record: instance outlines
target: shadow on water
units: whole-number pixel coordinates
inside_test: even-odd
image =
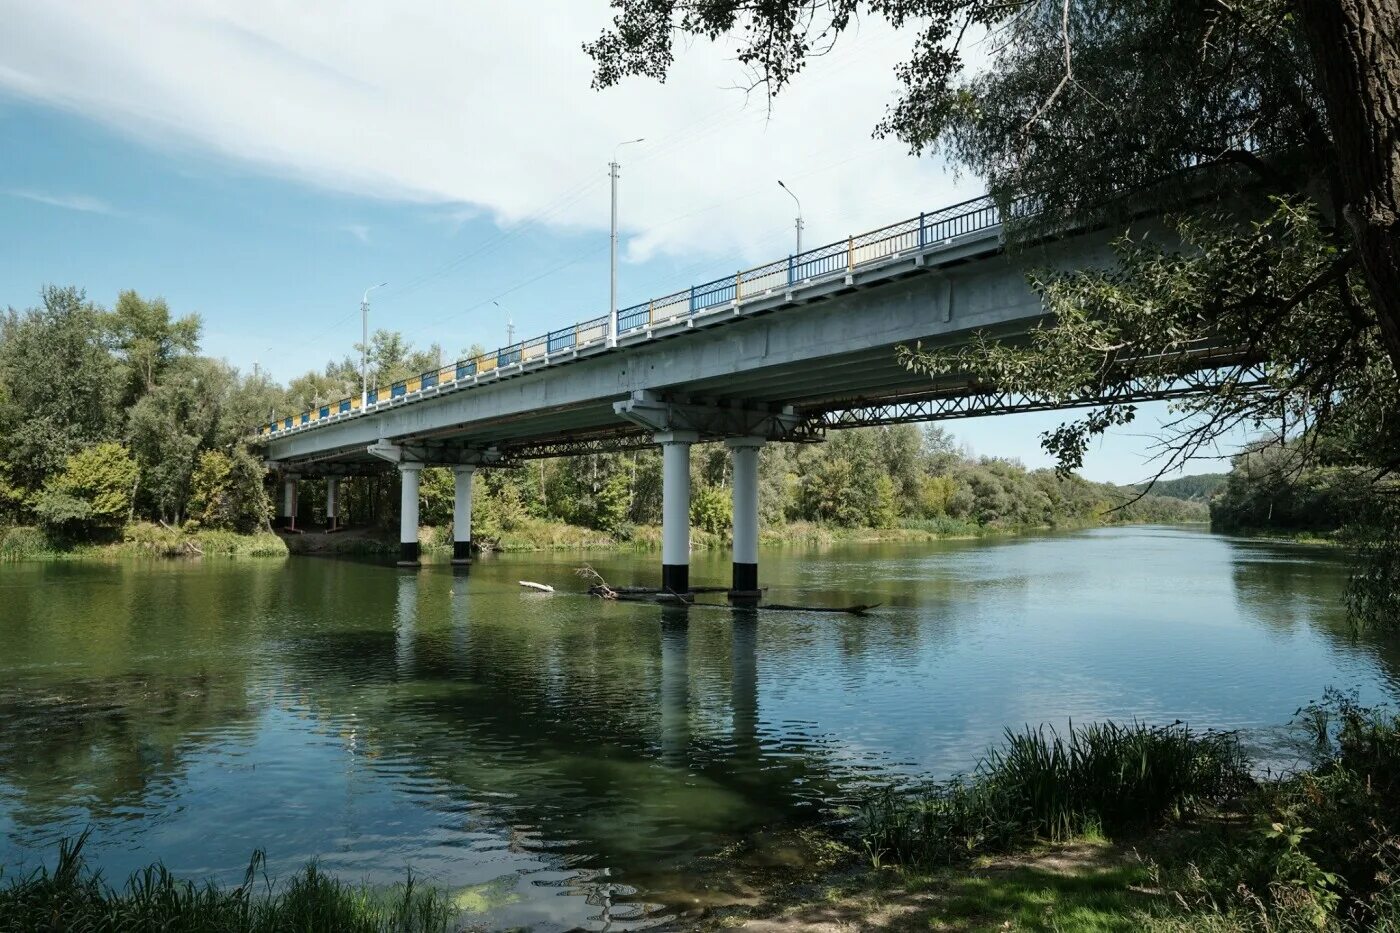
[[[44,857],[57,837],[94,825],[93,851],[111,875],[161,857],[178,870],[233,880],[257,845],[284,868],[314,856],[354,878],[397,880],[406,864],[456,889],[491,922],[557,929],[645,924],[653,906],[737,900],[753,893],[716,856],[781,843],[781,830],[821,820],[874,780],[966,769],[1006,724],[1113,716],[1248,728],[1275,726],[1329,684],[1393,696],[1400,681],[1400,650],[1393,641],[1351,639],[1340,607],[1345,577],[1339,554],[1165,529],[1110,530],[1045,538],[765,553],[764,579],[775,602],[883,603],[870,618],[611,603],[568,592],[577,555],[535,555],[482,561],[467,570],[432,564],[417,574],[362,561],[13,565],[0,577],[0,735],[0,864]],[[609,580],[646,582],[654,555],[589,556]],[[723,579],[726,555],[699,554],[696,579]],[[555,595],[521,590],[519,578],[556,583]]]

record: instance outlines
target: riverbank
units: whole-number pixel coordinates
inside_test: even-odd
[[[331,534],[317,527],[299,533],[263,532],[247,535],[215,530],[183,530],[139,521],[125,527],[118,541],[66,544],[50,540],[41,529],[22,525],[0,531],[0,560],[55,560],[133,556],[178,557],[281,557],[293,554],[356,556],[396,556],[400,545],[392,529],[371,527],[350,528]],[[799,521],[760,529],[760,543],[765,546],[819,547],[845,543],[912,543],[1016,537],[1053,531],[1080,530],[1108,525],[1089,522],[1035,526],[980,525],[974,522],[946,519],[912,520],[893,527],[852,527]],[[623,535],[559,522],[528,519],[503,532],[476,538],[481,551],[516,553],[562,550],[660,550],[661,526],[630,526]],[[452,553],[451,527],[421,527],[419,539],[423,555],[440,555]],[[691,546],[696,551],[729,547],[729,535],[692,527]]]
[[[852,825],[850,858],[822,881],[782,889],[762,905],[717,911],[690,928],[778,933],[832,933],[853,929],[1001,931],[1121,931],[1243,933],[1308,930],[1341,933],[1400,930],[1400,717],[1391,709],[1364,709],[1345,697],[1334,695],[1303,709],[1295,723],[1312,758],[1311,766],[1287,775],[1262,775],[1245,757],[1232,733],[1192,733],[1180,724],[1153,730],[1139,725],[1072,727],[1066,740],[1040,729],[1007,734],[1003,746],[990,750],[972,778],[868,802]]]
[[[760,544],[766,547],[819,547],[840,544],[919,543],[1016,537],[1055,531],[1068,531],[1107,526],[1090,522],[1055,526],[984,526],[958,520],[915,521],[888,528],[838,526],[796,521],[782,526],[764,526],[760,532]],[[567,550],[653,551],[661,548],[661,526],[631,526],[624,536],[558,522],[530,520],[492,537],[478,536],[474,542],[483,552],[518,553]],[[399,541],[391,529],[355,528],[330,534],[316,528],[299,534],[279,533],[292,554],[391,556],[399,553]],[[444,555],[452,553],[451,527],[422,527],[418,541],[423,555]],[[692,527],[691,546],[695,552],[730,547],[730,536]],[[1205,523],[1186,523],[1199,528]]]
[[[168,558],[173,557],[261,558],[287,556],[290,550],[278,535],[266,531],[247,535],[219,530],[185,530],[147,523],[133,523],[124,528],[119,540],[109,542],[68,544],[53,541],[38,528],[21,526],[0,531],[0,561],[98,559],[139,556]]]

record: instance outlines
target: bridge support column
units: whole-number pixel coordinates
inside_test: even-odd
[[[419,481],[423,464],[416,462],[401,462],[397,465],[401,475],[401,518],[400,537],[401,547],[398,565],[402,567],[420,567],[419,556],[418,528],[419,510]]]
[[[340,478],[331,475],[326,481],[326,514],[327,532],[338,530],[339,488]]]
[[[759,529],[758,496],[758,464],[760,450],[765,441],[762,437],[749,436],[728,439],[725,444],[730,448],[732,463],[732,499],[733,561],[731,599],[755,599],[759,595],[757,554]]]
[[[294,473],[289,473],[284,477],[281,517],[280,526],[288,530],[295,530],[295,524],[297,509],[297,486],[298,476]]]
[[[470,562],[472,498],[472,487],[475,467],[471,465],[458,465],[453,467],[454,480],[453,550],[452,564],[465,564]]]
[[[691,431],[667,431],[655,434],[655,441],[663,447],[663,505],[662,588],[680,594],[689,593],[690,445],[698,440],[698,434]]]

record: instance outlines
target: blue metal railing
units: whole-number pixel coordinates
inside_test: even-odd
[[[999,226],[1003,213],[987,195],[826,245],[619,310],[616,316],[616,333],[620,337],[803,284],[852,271],[869,263],[942,246],[953,239]],[[459,381],[509,367],[549,361],[550,355],[591,346],[607,339],[607,314],[398,382],[367,390],[366,406],[440,387],[444,379]],[[312,410],[261,425],[258,432],[265,435],[311,423]],[[315,410],[316,421],[360,410],[356,399],[347,398]],[[1012,216],[1021,217],[1034,213],[1027,201],[1012,205]]]

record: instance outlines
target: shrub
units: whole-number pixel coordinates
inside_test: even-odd
[[[5,530],[0,536],[0,560],[17,560],[36,559],[44,556],[52,551],[49,540],[39,528],[19,526]]]
[[[67,459],[64,470],[48,482],[36,498],[34,509],[47,531],[64,536],[100,536],[114,534],[128,518],[138,476],[137,463],[121,444],[109,442],[95,445],[80,451]]]

